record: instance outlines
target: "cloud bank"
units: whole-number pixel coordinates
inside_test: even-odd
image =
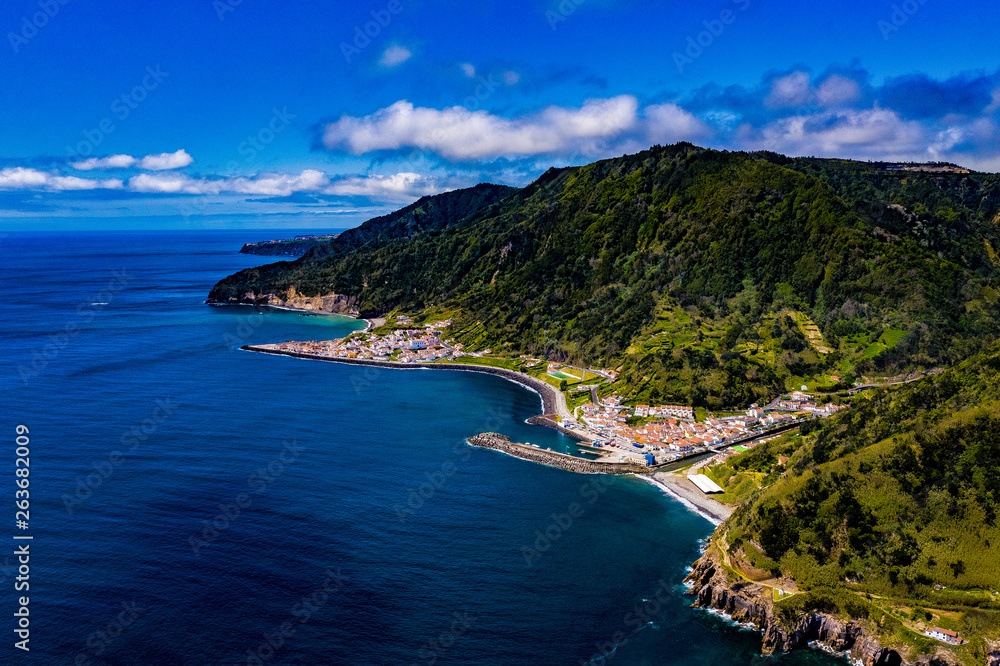
[[[411,172],[403,172],[386,175],[330,175],[318,170],[307,169],[297,173],[271,173],[252,176],[225,177],[219,176],[194,177],[183,173],[141,173],[126,179],[88,179],[25,167],[10,167],[0,170],[0,191],[38,191],[53,192],[99,190],[119,190],[124,192],[157,195],[212,195],[229,194],[286,197],[302,192],[345,197],[361,197],[390,202],[409,202],[419,197],[452,189],[449,185],[435,178]]]
[[[670,102],[642,105],[636,96],[625,95],[587,100],[578,107],[550,106],[538,111],[506,116],[459,106],[429,109],[401,100],[364,116],[345,115],[319,129],[319,143],[329,152],[356,155],[406,155],[417,150],[447,162],[482,162],[501,159],[545,158],[582,161],[636,151],[655,143],[672,143],[684,140],[732,150],[772,150],[788,154],[883,160],[954,161],[982,170],[1000,169],[1000,74],[964,74],[940,81],[921,74],[890,79],[877,86],[870,83],[867,71],[856,68],[834,68],[818,74],[802,69],[768,73],[756,86],[709,86],[672,97]],[[466,74],[476,72],[472,66],[461,65]]]
[[[548,107],[537,113],[514,118],[505,118],[482,110],[472,111],[458,106],[441,109],[418,107],[404,100],[364,117],[345,116],[325,127],[321,141],[326,148],[358,155],[377,151],[426,150],[452,161],[486,160],[507,157],[576,154],[594,156],[646,145],[651,142],[707,137],[708,129],[700,120],[673,104],[650,105],[640,115],[637,99],[629,94],[610,98],[588,100],[580,108]]]
[[[124,154],[114,155],[101,158],[91,158],[78,162],[70,163],[73,168],[80,170],[127,168],[135,168],[154,171],[179,169],[188,166],[193,163],[193,159],[185,150],[181,149],[173,153],[164,153],[137,158]]]

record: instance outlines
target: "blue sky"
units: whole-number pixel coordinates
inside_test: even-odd
[[[931,0],[806,3],[783,0],[713,0],[695,3],[634,0],[530,0],[480,3],[416,0],[369,0],[311,3],[268,0],[181,0],[163,3],[8,0],[0,11],[0,228],[107,228],[117,219],[139,227],[347,227],[430,194],[487,180],[524,186],[552,165],[578,164],[682,140],[716,148],[883,160],[953,161],[983,171],[1000,171],[1000,71],[993,28],[1000,23],[999,3]]]

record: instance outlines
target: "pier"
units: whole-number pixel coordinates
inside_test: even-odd
[[[583,474],[637,474],[648,473],[658,468],[649,466],[632,463],[614,463],[588,460],[570,455],[513,442],[506,436],[496,433],[483,433],[467,439],[468,445],[497,450],[522,459]]]

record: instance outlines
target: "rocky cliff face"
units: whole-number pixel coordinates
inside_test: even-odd
[[[725,612],[736,621],[754,623],[763,634],[763,653],[768,654],[778,653],[808,646],[811,641],[817,641],[839,653],[849,652],[852,663],[867,666],[957,666],[957,662],[944,650],[934,655],[922,655],[910,661],[894,649],[882,646],[876,637],[870,636],[862,625],[852,621],[846,623],[838,618],[819,613],[802,616],[793,628],[789,629],[780,625],[774,616],[771,589],[748,582],[731,583],[711,551],[697,561],[687,580],[692,586],[691,593],[696,595],[696,606],[716,609]],[[1000,655],[993,661],[988,661],[986,666],[1000,666]]]
[[[250,291],[246,292],[241,299],[230,299],[230,303],[242,303],[293,308],[310,311],[341,314],[357,317],[360,313],[357,307],[357,298],[353,296],[332,293],[318,296],[304,296],[291,287],[283,297],[272,293],[264,293],[260,294]]]

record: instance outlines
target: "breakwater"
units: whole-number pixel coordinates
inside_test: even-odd
[[[513,442],[506,436],[496,433],[483,433],[467,439],[468,445],[497,450],[522,459],[583,474],[635,474],[648,473],[655,468],[631,463],[616,463],[593,461],[561,453]]]
[[[525,374],[497,367],[459,363],[409,363],[333,357],[294,351],[277,349],[269,345],[245,345],[240,348],[249,351],[346,364],[402,369],[439,369],[478,372],[496,375],[527,387],[541,396],[543,414],[554,414],[560,412],[557,396],[557,390],[544,382]]]
[[[527,423],[547,427],[558,431],[564,435],[579,442],[590,442],[592,440],[577,431],[566,428],[560,425],[555,421],[545,415],[532,417],[527,419]]]

